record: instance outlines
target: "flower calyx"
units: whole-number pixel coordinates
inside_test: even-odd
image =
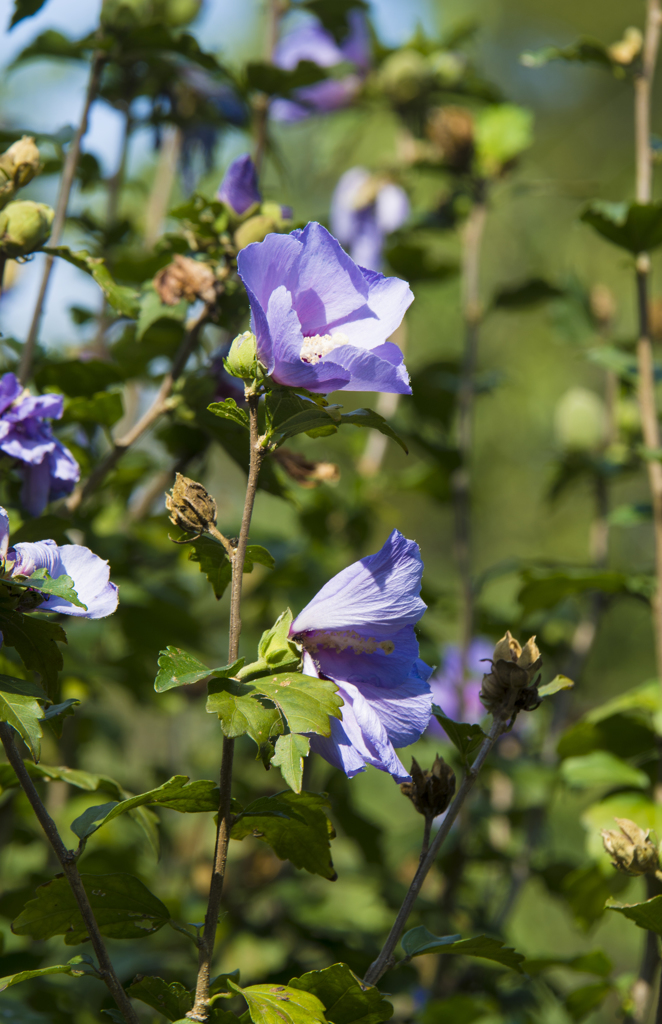
[[[24,257],[39,249],[49,238],[55,211],[48,205],[30,200],[10,201],[0,213],[0,252],[10,258]]]
[[[619,827],[619,831],[603,829],[601,833],[605,850],[612,859],[612,865],[618,870],[629,875],[655,874],[660,868],[658,848],[650,838],[650,830],[644,830],[631,820],[623,818],[615,818],[616,823]]]
[[[405,782],[400,785],[401,792],[411,800],[416,810],[427,818],[431,819],[443,813],[448,807],[455,793],[456,783],[455,773],[449,765],[437,754],[431,770],[422,770],[416,759],[412,758],[411,774],[412,782]]]
[[[170,521],[185,532],[193,533],[198,536],[206,532],[216,533],[217,504],[215,500],[200,483],[177,473],[172,490],[166,494],[166,507],[170,515]]]
[[[535,636],[530,638],[523,648],[508,630],[495,646],[491,672],[484,676],[480,696],[481,703],[493,714],[508,717],[521,710],[532,711],[542,703],[538,693],[539,673],[542,662],[540,652],[535,642]]]

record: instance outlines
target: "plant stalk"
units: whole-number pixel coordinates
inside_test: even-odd
[[[270,101],[266,94],[260,94],[255,100],[254,108],[255,124],[255,139],[254,164],[259,176],[261,172],[268,143],[268,125]],[[280,0],[268,0],[266,15],[265,54],[264,60],[269,64],[272,60],[273,54],[278,38],[278,29],[279,21],[285,9],[285,4]]]
[[[379,955],[369,968],[363,980],[363,984],[376,985],[382,976],[394,963],[393,955],[412,909],[423,883],[464,804],[492,747],[501,734],[506,730],[508,719],[503,717],[495,717],[489,733],[485,738],[474,762],[468,770],[452,803],[437,833],[421,861],[389,935]]]
[[[464,684],[468,674],[468,656],[473,633],[475,612],[475,597],[472,573],[471,534],[471,463],[475,391],[474,379],[477,361],[480,325],[482,315],[479,290],[479,278],[482,243],[487,209],[482,195],[473,205],[464,229],[462,263],[462,304],[465,327],[465,340],[458,394],[458,444],[460,464],[452,480],[454,512],[454,546],[462,593],[462,613],[460,642],[461,660],[461,676],[459,697],[462,719],[464,704]]]
[[[112,448],[95,468],[84,485],[76,488],[64,505],[71,512],[75,511],[83,501],[93,493],[125,453],[153,424],[168,409],[168,401],[174,384],[182,373],[190,356],[194,350],[201,330],[210,318],[211,312],[210,306],[206,306],[202,313],[189,327],[174,360],[171,370],[164,377],[158,392],[150,407],[138,421],[123,435],[115,440]]]
[[[87,130],[90,108],[98,93],[103,67],[107,57],[103,51],[98,51],[93,56],[83,110],[80,122],[66,155],[50,238],[50,245],[55,246],[60,243],[66,220],[67,210],[79,158],[82,140]],[[42,278],[30,327],[22,353],[18,371],[19,379],[24,385],[29,378],[46,296],[54,260],[54,256],[46,255]]]
[[[651,116],[651,91],[659,47],[661,14],[659,0],[647,0],[647,15],[641,69],[634,82],[635,108],[636,200],[640,203],[650,203],[652,196],[652,152],[650,144]],[[649,334],[648,297],[651,264],[649,253],[639,253],[636,262],[636,278],[639,324],[639,335],[637,345],[639,400],[644,445],[652,452],[660,448],[660,435],[656,405],[653,352]],[[649,458],[647,462],[648,480],[652,499],[655,546],[656,593],[653,599],[653,623],[658,669],[658,677],[662,680],[662,464],[655,458]]]
[[[139,1020],[123,987],[116,974],[105,945],[77,867],[74,853],[66,848],[53,821],[45,807],[14,743],[13,729],[5,722],[0,722],[0,738],[7,757],[66,876],[86,927],[98,961],[99,973],[128,1024],[139,1024]]]
[[[220,777],[220,797],[214,862],[204,929],[200,944],[199,965],[194,1006],[187,1015],[193,1021],[207,1021],[211,966],[220,909],[232,820],[231,805],[231,792],[234,748],[234,739],[224,737]],[[231,601],[229,635],[228,663],[235,661],[238,654],[241,629],[241,616],[240,611],[244,564],[259,475],[264,453],[260,445],[258,418],[259,395],[247,393],[250,434],[250,463],[244,507],[239,537],[232,562]]]

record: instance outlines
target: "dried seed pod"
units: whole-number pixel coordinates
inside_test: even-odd
[[[503,711],[510,713],[520,710],[534,710],[541,702],[537,692],[538,672],[542,664],[542,659],[534,637],[530,638],[523,648],[508,630],[495,647],[491,673],[484,675],[480,696],[481,702],[493,714]]]
[[[443,813],[448,807],[454,795],[456,783],[455,774],[452,769],[441,757],[437,755],[430,771],[421,769],[417,761],[412,757],[411,774],[412,778],[411,782],[402,783],[400,787],[402,793],[410,799],[418,812],[426,817],[431,818]]]
[[[435,108],[430,112],[425,129],[427,135],[445,164],[451,169],[458,172],[467,172],[470,168],[474,153],[474,121],[471,112],[466,108],[450,105]]]
[[[622,818],[615,818],[619,831],[602,829],[601,834],[605,849],[612,859],[613,866],[618,870],[630,875],[641,875],[655,872],[660,868],[658,851],[656,846],[649,837],[650,830],[645,831],[631,820]]]
[[[153,279],[153,285],[163,303],[170,306],[176,305],[182,298],[191,303],[200,298],[208,304],[214,303],[219,293],[221,285],[210,265],[176,253],[172,262],[158,272]]]
[[[197,534],[207,532],[216,525],[217,507],[215,500],[200,483],[177,473],[175,483],[170,493],[166,494],[166,507],[170,513],[170,521],[184,531]]]
[[[300,486],[306,488],[313,488],[322,483],[336,483],[340,477],[339,467],[335,463],[325,462],[313,462],[300,453],[287,448],[279,448],[272,453],[272,457],[276,460],[284,471]]]

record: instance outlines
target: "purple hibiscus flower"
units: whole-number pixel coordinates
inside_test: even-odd
[[[432,670],[420,658],[414,626],[427,608],[419,596],[423,568],[418,545],[394,530],[380,551],[349,566],[329,581],[293,622],[289,633],[304,646],[304,673],[329,678],[336,682],[344,702],[341,720],[331,718],[331,737],[311,736],[311,748],[351,778],[370,764],[392,775],[398,783],[410,779],[394,748],[406,746],[418,740],[429,722],[432,694],[427,680]]]
[[[263,242],[248,245],[238,254],[238,269],[248,293],[259,358],[275,382],[321,394],[337,390],[412,394],[401,350],[387,339],[399,325],[414,296],[405,281],[358,267],[326,229],[314,222],[287,235],[270,233]]]
[[[60,419],[63,411],[63,396],[54,394],[31,396],[22,386],[13,373],[6,373],[0,379],[0,450],[18,461],[23,477],[21,500],[26,511],[33,516],[39,515],[50,501],[70,494],[80,477],[80,469],[71,452],[54,436],[48,419]]]
[[[270,114],[276,120],[290,122],[300,121],[316,113],[327,113],[348,106],[359,92],[363,78],[369,69],[371,61],[369,33],[364,16],[360,11],[354,10],[349,13],[350,32],[339,46],[333,36],[316,21],[305,22],[287,34],[276,46],[273,56],[273,64],[285,70],[294,70],[300,61],[310,61],[322,68],[331,68],[346,62],[353,64],[356,70],[340,78],[331,78],[294,90],[291,99],[277,98],[271,103]]]
[[[387,235],[402,226],[409,216],[410,208],[407,195],[401,187],[372,175],[363,167],[354,167],[343,174],[338,182],[331,201],[330,219],[332,232],[349,252],[353,260],[362,267],[375,271],[381,270],[384,242]]]
[[[109,580],[109,564],[86,547],[73,544],[60,546],[52,539],[35,542],[21,542],[9,548],[9,519],[5,509],[0,507],[0,561],[6,575],[30,577],[37,569],[45,569],[53,580],[65,574],[72,579],[74,588],[85,609],[76,606],[58,596],[50,595],[39,605],[37,610],[95,619],[108,616],[116,610],[118,603],[118,587]]]
[[[262,197],[258,187],[258,177],[256,168],[249,154],[244,154],[232,162],[228,168],[217,193],[217,198],[229,206],[237,215],[243,215],[251,206],[261,203]]]
[[[433,702],[441,708],[447,716],[455,721],[477,722],[487,714],[479,699],[483,675],[488,669],[493,656],[494,644],[480,638],[474,638],[469,647],[467,661],[468,674],[463,687],[463,708],[460,707],[460,688],[462,684],[462,660],[460,648],[455,645],[447,645],[444,654],[443,665],[430,680]],[[446,738],[446,735],[434,717],[431,717],[428,732],[431,736]]]

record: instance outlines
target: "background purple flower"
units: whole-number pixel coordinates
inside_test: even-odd
[[[410,207],[407,195],[401,187],[378,178],[362,167],[355,167],[342,174],[333,193],[330,212],[331,230],[359,266],[376,271],[381,270],[385,237],[402,226],[409,216]]]
[[[109,580],[109,564],[86,547],[79,545],[58,545],[51,539],[32,543],[22,542],[9,548],[9,519],[5,509],[0,508],[0,558],[11,575],[31,576],[37,569],[45,569],[53,580],[63,575],[71,577],[75,591],[86,609],[77,607],[59,597],[50,595],[38,607],[38,611],[48,611],[75,616],[94,619],[105,617],[113,613],[118,606],[118,587]]]
[[[427,608],[419,596],[423,568],[418,545],[394,530],[380,551],[349,566],[329,581],[293,622],[289,633],[304,645],[304,672],[316,676],[321,674],[334,680],[344,701],[341,720],[331,718],[331,737],[311,736],[311,748],[351,778],[370,764],[392,775],[399,783],[410,778],[394,750],[417,741],[428,724],[432,699],[428,678],[432,669],[420,660],[414,626]]]
[[[325,228],[314,222],[287,235],[270,233],[263,242],[248,245],[238,254],[238,268],[250,300],[253,330],[257,338],[258,356],[276,382],[324,394],[336,390],[411,393],[401,350],[387,339],[399,325],[413,297],[407,282],[358,267]]]
[[[261,202],[262,197],[258,187],[258,177],[256,168],[249,154],[244,154],[232,162],[226,172],[217,194],[218,199],[228,205],[237,215],[242,215],[252,206]]]
[[[39,515],[50,501],[70,494],[80,477],[80,469],[73,455],[53,434],[49,419],[60,419],[63,409],[63,396],[54,394],[31,396],[22,386],[13,373],[5,373],[0,380],[0,450],[18,461],[23,477],[21,500],[26,511],[33,516]]]
[[[462,660],[460,648],[455,645],[449,645],[445,648],[443,664],[430,680],[434,705],[438,705],[448,717],[454,720],[474,723],[479,721],[485,716],[486,712],[479,699],[483,676],[490,666],[483,659],[492,659],[495,644],[481,638],[474,638],[468,649],[467,667],[470,674],[463,684],[463,710],[460,706],[460,689],[462,681]],[[435,718],[431,717],[427,734],[446,739],[446,735]]]
[[[354,10],[349,13],[350,32],[340,46],[331,34],[316,21],[307,22],[297,27],[281,39],[274,50],[273,63],[284,70],[294,70],[300,61],[310,61],[322,68],[331,68],[345,62],[353,63],[357,71],[337,79],[331,78],[294,90],[291,99],[277,98],[271,102],[270,113],[275,120],[290,122],[300,121],[316,113],[328,113],[349,105],[360,90],[363,77],[371,66],[370,39],[365,18],[360,11]]]

